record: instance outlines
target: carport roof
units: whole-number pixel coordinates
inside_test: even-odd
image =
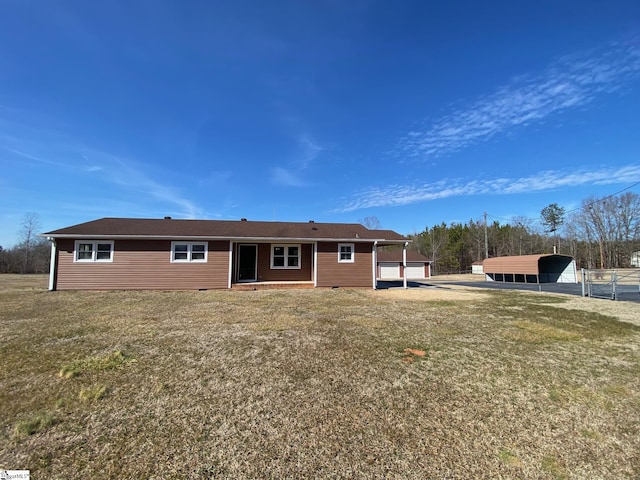
[[[572,259],[572,257],[566,255],[552,254],[537,254],[535,255],[509,256],[497,257],[486,259],[482,262],[483,266],[483,271],[485,274],[496,273],[520,274],[531,275],[540,275],[540,260],[544,261],[556,259]]]

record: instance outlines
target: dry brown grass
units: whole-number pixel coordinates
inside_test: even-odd
[[[614,313],[588,311],[588,303],[574,303],[566,297],[536,293],[455,289],[394,291],[334,290],[167,292],[46,292],[45,277],[0,277],[0,336],[3,342],[0,369],[0,468],[31,469],[34,478],[536,478],[639,478],[640,472],[640,326],[618,321]],[[58,375],[67,365],[80,372],[67,378]]]

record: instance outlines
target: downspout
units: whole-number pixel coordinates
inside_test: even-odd
[[[405,242],[403,246],[403,283],[404,289],[408,289],[407,278],[406,268],[407,266],[407,252],[408,242]]]
[[[372,262],[373,284],[373,289],[376,290],[377,288],[377,247],[378,241],[374,241],[372,249]]]
[[[57,247],[56,243],[55,238],[51,237],[46,238],[51,242],[51,251],[50,264],[49,281],[48,290],[53,292],[56,288],[55,281],[55,274],[57,266],[56,262],[57,256]]]

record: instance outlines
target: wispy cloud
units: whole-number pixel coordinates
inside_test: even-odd
[[[476,195],[500,195],[519,194],[551,190],[559,188],[574,187],[584,185],[599,185],[640,182],[640,165],[631,165],[615,168],[603,168],[592,170],[555,171],[551,170],[520,178],[500,178],[481,180],[444,179],[437,182],[408,185],[392,185],[384,187],[366,189],[354,195],[346,201],[344,207],[334,210],[336,212],[348,212],[366,208],[398,206],[451,197],[456,197]]]
[[[271,182],[276,185],[288,186],[295,187],[300,187],[308,185],[300,177],[290,170],[280,167],[276,167],[272,169]]]
[[[186,198],[176,189],[163,184],[150,177],[145,171],[145,166],[130,159],[99,151],[86,149],[82,152],[84,157],[93,164],[101,165],[99,169],[89,169],[90,172],[99,173],[100,177],[125,189],[136,192],[138,195],[147,196],[176,208],[175,214],[189,219],[198,218],[200,210],[195,204]]]
[[[306,168],[317,159],[317,158],[325,149],[315,141],[307,134],[303,133],[297,139],[300,150],[297,161],[301,168]]]
[[[624,43],[616,43],[584,53],[566,56],[551,65],[542,74],[517,78],[493,93],[475,100],[443,117],[432,121],[430,127],[423,131],[412,131],[400,140],[397,151],[400,156],[420,159],[435,158],[461,150],[470,145],[487,139],[516,127],[529,125],[566,110],[585,106],[599,94],[613,92],[620,89],[630,80],[640,75],[640,37]]]
[[[17,156],[32,162],[35,164],[44,164],[57,167],[65,167],[66,165],[62,163],[58,162],[42,157],[31,154],[17,149],[2,145],[1,147],[5,150]]]
[[[274,167],[271,171],[271,180],[272,184],[283,186],[294,187],[308,186],[309,182],[303,179],[305,171],[322,153],[325,149],[321,146],[307,133],[300,133],[296,139],[296,154],[288,163],[289,167]]]

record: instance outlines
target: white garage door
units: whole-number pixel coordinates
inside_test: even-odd
[[[425,278],[425,265],[422,263],[409,263],[408,261],[406,269],[407,277],[409,279],[421,279]]]
[[[400,264],[396,262],[380,262],[380,278],[385,279],[400,279]]]

